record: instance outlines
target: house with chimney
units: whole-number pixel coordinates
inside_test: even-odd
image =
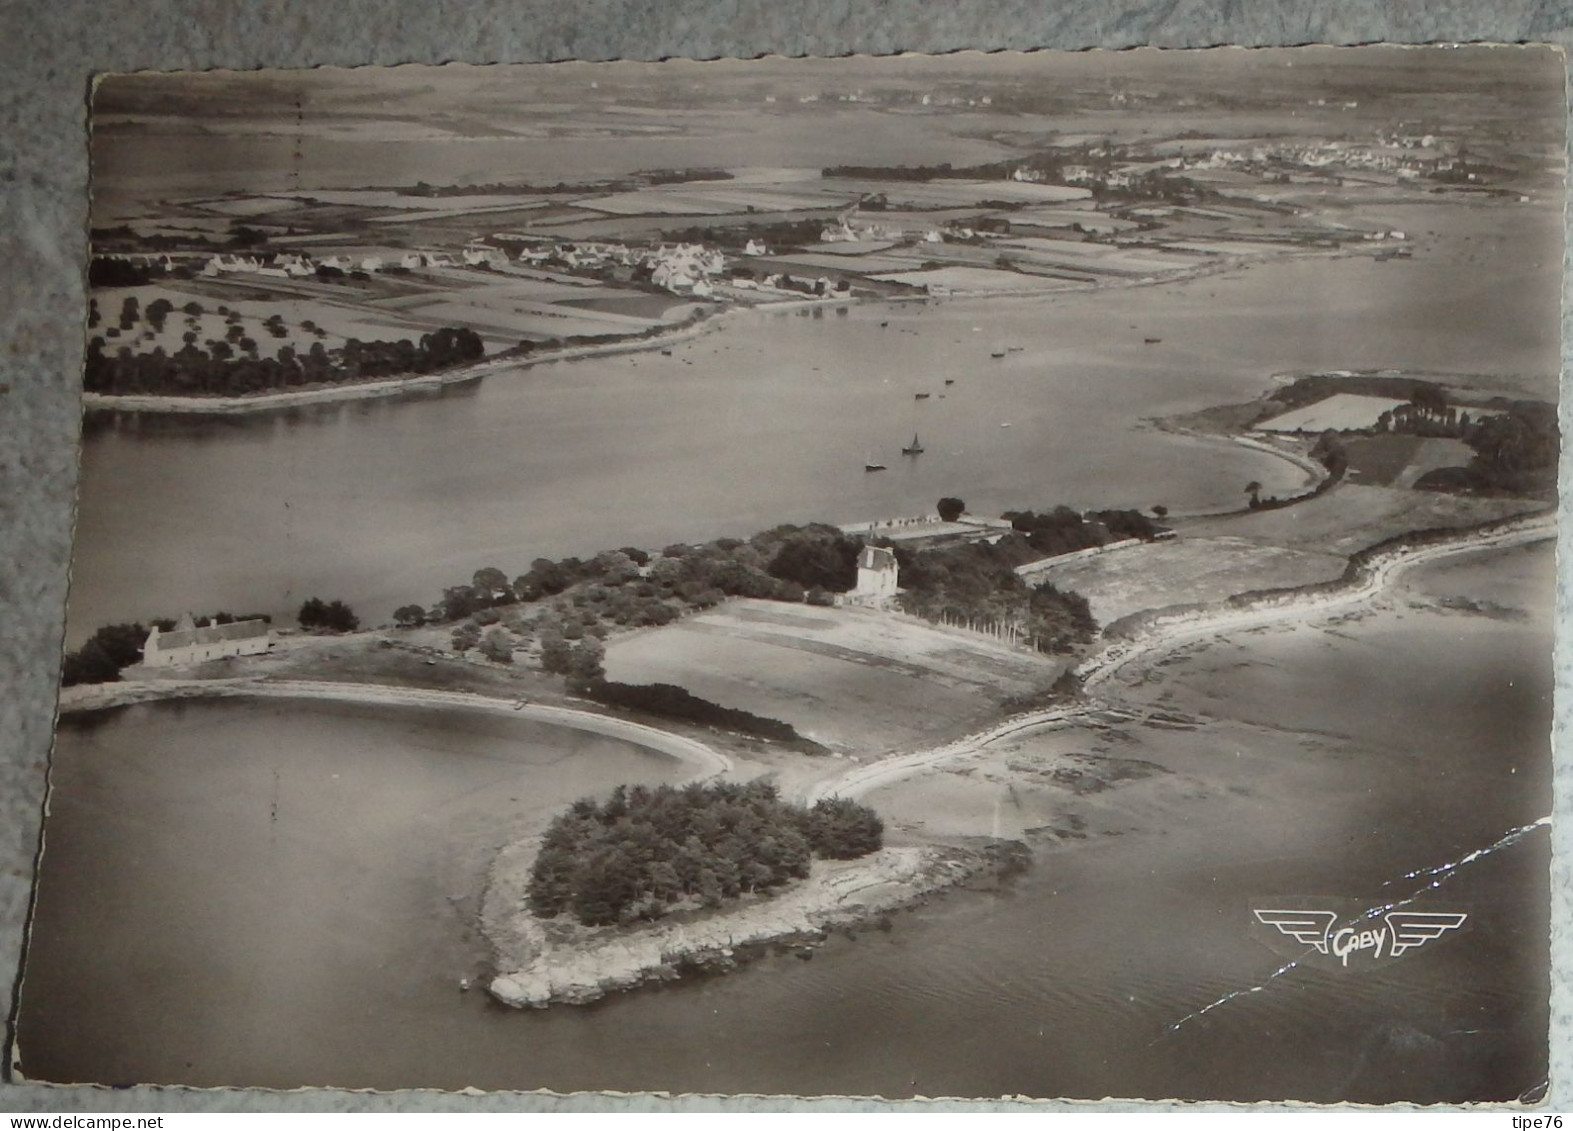
[[[172,630],[162,631],[155,625],[150,631],[142,650],[142,663],[151,667],[167,667],[191,664],[235,656],[266,654],[271,644],[271,633],[268,621],[259,618],[197,627],[190,612],[183,615]]]

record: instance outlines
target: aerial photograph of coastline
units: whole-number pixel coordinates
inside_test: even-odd
[[[1539,1100],[1549,1077],[1553,650],[1565,137],[1564,60],[1551,48],[1378,46],[147,73],[103,76],[94,88],[81,471],[56,740],[10,1067],[19,1079],[65,1084],[519,1090],[1453,1104]]]

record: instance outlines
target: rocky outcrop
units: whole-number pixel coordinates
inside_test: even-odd
[[[778,894],[760,897],[723,911],[657,922],[647,926],[600,929],[566,928],[561,936],[530,915],[518,899],[523,887],[517,878],[535,853],[516,852],[494,876],[487,902],[511,900],[509,915],[492,905],[482,915],[497,951],[499,973],[488,987],[495,998],[511,1006],[543,1008],[552,1003],[582,1004],[643,983],[676,979],[686,970],[723,970],[775,946],[794,945],[807,958],[829,929],[853,924],[920,900],[927,893],[959,882],[994,864],[995,851],[935,847],[888,847],[856,861],[815,861],[811,877]]]

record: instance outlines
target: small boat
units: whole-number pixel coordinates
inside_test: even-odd
[[[922,454],[925,450],[921,444],[918,436],[915,432],[911,444],[902,448],[903,455],[915,455]]]
[[[668,349],[661,349],[661,355],[665,357],[672,357],[672,350]]]
[[[870,461],[865,463],[864,472],[874,472],[886,470],[886,465],[879,463]]]
[[[1009,428],[1013,425],[1009,422],[1002,422],[999,426],[1002,428]]]
[[[1144,344],[1151,345],[1161,343],[1162,339],[1157,337],[1146,337],[1144,340]]]
[[[992,350],[990,356],[995,359],[999,359],[1006,356],[1007,350],[1003,348],[999,348]]]
[[[926,392],[922,393],[918,393],[914,394],[914,400],[924,400],[930,398],[931,394]]]
[[[955,385],[955,379],[945,379],[943,383],[947,386]]]

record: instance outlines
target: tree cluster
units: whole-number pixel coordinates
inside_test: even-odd
[[[746,784],[721,783],[672,788],[618,787],[604,803],[581,799],[553,821],[544,835],[526,893],[531,912],[544,919],[568,913],[585,925],[598,926],[660,918],[670,912],[698,906],[714,908],[745,893],[765,892],[809,875],[813,855],[823,846],[822,855],[860,856],[881,847],[883,824],[874,812],[849,801],[822,802],[810,810],[781,801],[772,783],[754,782]]]
[[[1063,652],[1090,641],[1099,628],[1084,597],[1074,592],[1061,590],[1049,583],[1030,586],[1015,573],[1016,566],[1039,557],[1026,537],[1014,534],[995,543],[974,543],[913,552],[897,545],[892,548],[897,558],[903,589],[899,599],[904,610],[925,619],[984,620],[1017,627],[1042,652]]]
[[[91,392],[115,394],[196,395],[237,395],[315,384],[334,383],[415,373],[426,373],[477,360],[485,354],[482,339],[469,328],[445,328],[423,336],[418,344],[408,340],[364,342],[351,338],[341,348],[329,350],[318,340],[303,354],[286,344],[272,357],[260,356],[256,343],[232,325],[229,340],[213,341],[200,348],[194,332],[186,333],[183,347],[171,354],[161,347],[139,354],[124,346],[109,354],[104,336],[90,339],[84,370],[84,388]],[[274,338],[284,332],[281,321],[267,324]],[[120,328],[128,328],[123,310]]]
[[[1460,439],[1475,452],[1468,468],[1440,468],[1423,475],[1415,484],[1418,489],[1493,491],[1532,494],[1555,490],[1560,447],[1560,432],[1554,406],[1538,401],[1507,401],[1499,412],[1471,414],[1466,410],[1448,404],[1443,396],[1423,395],[1420,389],[1411,401],[1381,415],[1376,431]]]
[[[645,684],[629,684],[604,680],[597,669],[594,674],[579,675],[576,671],[569,671],[570,680],[580,677],[584,681],[580,689],[589,698],[608,705],[622,707],[646,714],[744,734],[777,742],[807,743],[793,726],[783,721],[758,715],[741,709],[725,707],[695,695],[680,686],[665,683]],[[578,660],[587,645],[599,643],[587,640],[572,653],[570,663],[578,662],[587,673],[593,663],[598,669],[600,657],[604,654],[598,647],[590,650],[590,658]]]
[[[325,603],[319,598],[313,596],[303,603],[297,616],[298,623],[302,629],[335,632],[354,632],[359,626],[359,619],[343,601],[335,600]]]
[[[1053,556],[1096,547],[1127,538],[1152,540],[1160,529],[1138,510],[1106,510],[1082,514],[1064,505],[1041,513],[1030,511],[1008,511],[1002,517],[1010,521],[1014,530],[1024,535],[1029,546],[1041,555]]]
[[[722,538],[698,545],[672,544],[655,556],[634,546],[605,551],[591,558],[535,559],[529,570],[510,581],[502,570],[490,566],[476,572],[468,585],[450,586],[430,610],[407,605],[394,612],[398,624],[412,626],[432,621],[455,624],[454,645],[463,652],[481,643],[480,629],[504,619],[508,630],[518,635],[534,632],[540,637],[543,666],[574,678],[587,679],[588,658],[571,665],[568,653],[587,636],[603,636],[616,628],[666,625],[693,611],[711,608],[730,596],[801,602],[812,592],[827,604],[829,592],[849,590],[855,583],[857,555],[862,545],[831,525],[779,526],[748,539]],[[490,611],[529,605],[531,613],[499,618]]]
[[[148,635],[148,628],[139,622],[100,626],[78,651],[66,653],[62,669],[62,684],[66,686],[117,681],[123,668],[140,662],[142,648]]]

